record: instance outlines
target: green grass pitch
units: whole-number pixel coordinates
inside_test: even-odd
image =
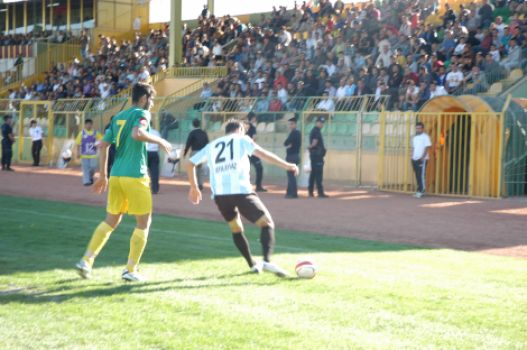
[[[518,259],[442,249],[433,249],[325,236],[277,229],[277,245],[274,260],[292,272],[297,259],[310,256],[319,264],[319,273],[314,280],[282,280],[270,274],[256,275],[246,274],[245,263],[234,247],[225,223],[156,215],[141,268],[150,281],[142,284],[126,284],[119,279],[126,258],[133,221],[128,217],[113,235],[96,262],[93,280],[78,279],[73,267],[83,252],[93,229],[105,213],[103,208],[37,200],[0,196],[0,349],[342,349],[527,349],[527,261]],[[249,229],[248,234],[254,253],[260,253],[257,230]]]

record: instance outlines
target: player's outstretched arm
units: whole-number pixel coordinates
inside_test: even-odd
[[[150,134],[148,131],[143,128],[138,127],[134,127],[132,133],[132,138],[137,141],[139,141],[158,144],[166,153],[170,153],[171,149],[172,151],[172,146],[169,142],[165,140],[160,137]]]
[[[93,187],[93,192],[100,194],[106,191],[108,185],[107,170],[107,166],[108,152],[110,145],[107,141],[101,140],[99,146],[100,150],[99,163],[99,177],[95,183]]]
[[[261,148],[257,148],[254,152],[255,153],[253,154],[269,163],[276,165],[283,168],[287,171],[292,172],[294,172],[295,176],[298,175],[299,171],[297,165],[293,163],[289,163],[285,161],[279,157],[275,154],[271,152]]]
[[[191,202],[196,205],[199,204],[202,199],[202,195],[197,183],[196,173],[195,168],[196,170],[196,165],[190,161],[187,161],[186,167],[188,179],[190,184],[190,188],[188,197]]]

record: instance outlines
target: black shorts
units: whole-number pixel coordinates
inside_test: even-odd
[[[250,194],[219,195],[213,198],[220,212],[226,221],[230,222],[237,217],[238,213],[251,222],[254,223],[265,215],[271,218],[270,214],[264,204],[256,194]]]

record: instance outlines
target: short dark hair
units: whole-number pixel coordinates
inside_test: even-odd
[[[6,123],[9,119],[12,119],[12,116],[8,115],[5,115],[3,118]]]
[[[35,124],[37,124],[37,121],[35,120],[31,120],[30,123],[30,125]]]
[[[417,122],[416,125],[416,127],[423,127],[424,129],[424,123],[422,122]]]
[[[197,128],[200,127],[201,123],[201,122],[198,118],[194,118],[196,119],[193,119],[192,123],[193,127]]]
[[[244,124],[239,120],[235,119],[229,119],[225,127],[225,133],[228,134],[232,133],[236,131],[241,128],[244,128]]]
[[[149,84],[141,82],[137,82],[132,88],[132,103],[136,103],[145,95],[147,95],[147,97],[154,97],[156,93],[156,92],[153,87]]]
[[[90,123],[93,124],[93,120],[88,118],[87,120],[86,118],[84,124]]]
[[[255,113],[251,111],[251,113],[250,111],[247,115],[247,119],[250,120],[254,117],[256,117],[256,114]]]

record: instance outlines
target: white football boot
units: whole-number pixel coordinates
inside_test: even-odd
[[[125,269],[122,274],[122,279],[129,282],[141,282],[146,281],[146,278],[137,272],[130,272],[126,269]]]
[[[264,261],[263,264],[263,270],[269,272],[273,273],[278,276],[281,277],[287,277],[289,276],[288,272],[283,269],[277,265],[273,263]]]
[[[82,278],[87,279],[91,278],[91,275],[92,269],[82,258],[75,266],[77,270],[78,273]]]

